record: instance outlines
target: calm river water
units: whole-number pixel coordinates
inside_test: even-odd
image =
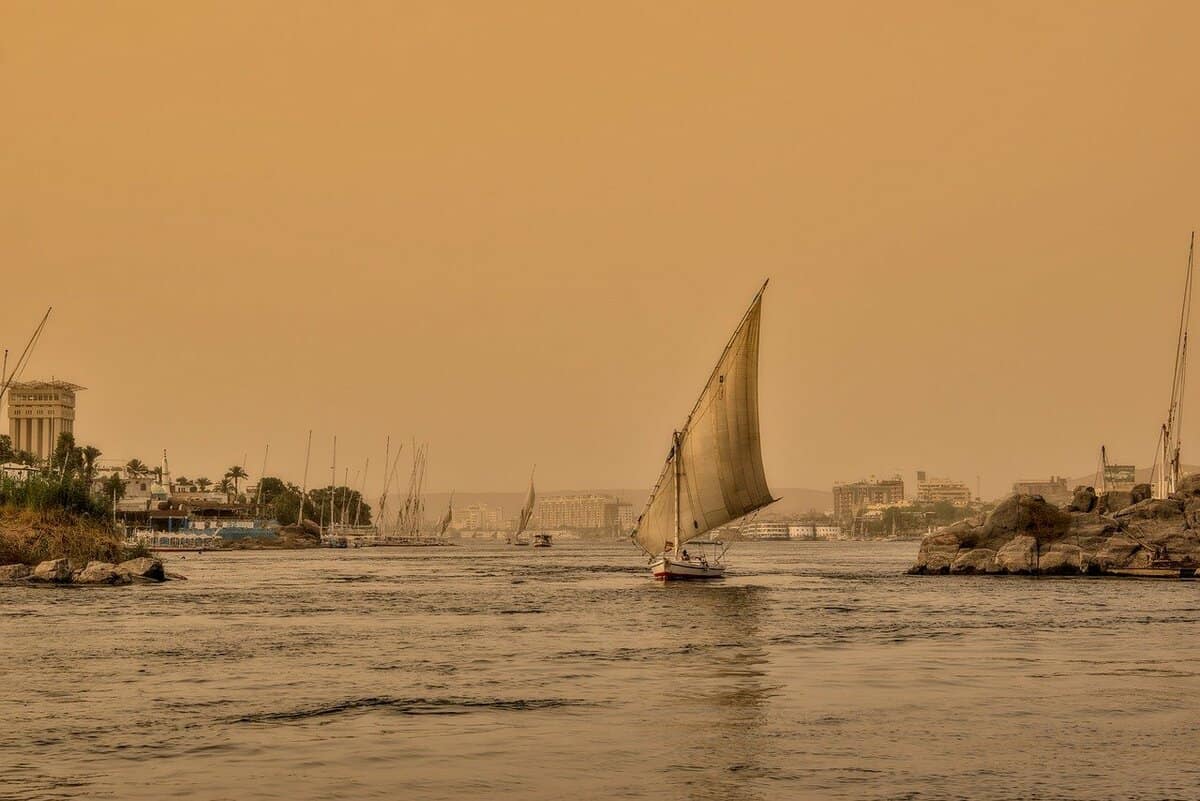
[[[208,554],[169,561],[191,581],[125,588],[0,590],[0,798],[401,799],[944,799],[1200,798],[1200,583],[904,576],[916,543],[758,543],[734,547],[730,578],[708,585],[654,583],[630,545],[564,543],[546,551],[473,544],[455,548]]]

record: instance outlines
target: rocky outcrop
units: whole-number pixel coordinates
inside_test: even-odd
[[[1111,490],[1101,494],[1098,499],[1096,510],[1102,514],[1111,514],[1134,504],[1132,491]]]
[[[997,555],[995,551],[985,548],[977,548],[967,551],[961,551],[950,566],[949,573],[986,573],[995,572]]]
[[[20,564],[8,565],[0,566],[0,582],[8,582],[19,581],[27,578],[32,574],[32,570],[28,565]]]
[[[42,562],[33,569],[30,580],[38,582],[53,583],[69,583],[72,576],[71,568],[68,559],[56,559]]]
[[[1079,486],[1074,490],[1072,502],[1067,507],[1067,512],[1091,512],[1097,505],[1097,496],[1094,488],[1090,486]]]
[[[1200,569],[1200,474],[1183,479],[1177,492],[1167,499],[1140,498],[1139,486],[1129,493],[1109,492],[1097,497],[1092,487],[1078,487],[1065,511],[1035,495],[1014,495],[1001,502],[983,521],[963,521],[925,536],[910,574],[971,574],[1064,575],[1118,573],[1149,568],[1189,572]]]
[[[161,560],[148,557],[142,557],[123,562],[115,566],[115,570],[121,574],[129,576],[131,580],[138,579],[144,579],[159,582],[168,580]]]
[[[129,573],[119,571],[116,565],[109,563],[92,561],[83,569],[75,573],[72,578],[72,583],[79,584],[95,584],[116,585],[132,583],[133,579]]]
[[[134,583],[155,583],[170,580],[187,580],[184,576],[166,572],[160,559],[143,557],[116,564],[92,560],[85,567],[72,571],[69,560],[61,559],[45,561],[33,568],[20,564],[0,566],[0,583],[17,583],[91,585],[126,585]]]

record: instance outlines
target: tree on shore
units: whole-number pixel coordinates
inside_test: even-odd
[[[94,446],[89,445],[84,447],[80,451],[83,468],[83,474],[85,482],[90,486],[95,477],[97,460],[102,455],[102,451]]]
[[[206,477],[201,477],[195,480],[195,484],[199,487],[202,492],[207,491],[208,487],[212,486],[213,482]]]
[[[58,437],[51,457],[50,466],[52,471],[66,477],[69,473],[73,473],[77,465],[78,452],[73,435],[69,432],[62,432]]]
[[[223,492],[226,496],[226,501],[230,503],[231,499],[230,496],[234,485],[232,481],[229,477],[224,477],[215,486],[216,491]]]
[[[127,462],[124,468],[128,476],[132,478],[140,478],[150,473],[150,469],[140,460],[135,458]]]
[[[249,477],[246,472],[240,465],[234,465],[227,470],[224,477],[233,481],[233,492],[236,496],[239,492],[239,480]]]
[[[102,490],[105,498],[111,502],[114,498],[118,501],[124,497],[126,488],[125,483],[120,474],[114,472],[102,481]]]

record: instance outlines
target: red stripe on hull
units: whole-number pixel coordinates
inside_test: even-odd
[[[698,575],[674,574],[662,572],[653,574],[654,579],[659,580],[707,580],[723,578],[723,573],[717,573]]]

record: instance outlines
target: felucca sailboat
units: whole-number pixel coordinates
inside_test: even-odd
[[[526,497],[518,517],[516,529],[508,544],[518,546],[530,546],[530,539],[522,539],[522,535],[526,529],[532,517],[536,498],[534,486],[533,473],[531,472],[530,482]]]
[[[710,531],[764,507],[775,501],[767,485],[762,461],[758,414],[758,355],[762,297],[767,285],[765,281],[730,339],[682,429],[674,432],[668,459],[631,536],[635,543],[648,555],[655,579],[687,579],[720,578],[724,573],[723,553],[689,553],[685,547]]]

